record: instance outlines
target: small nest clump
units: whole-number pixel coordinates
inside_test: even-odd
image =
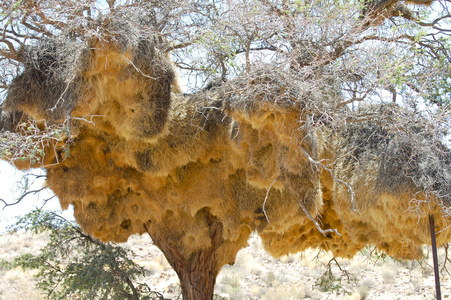
[[[8,111],[24,111],[30,116],[37,119],[44,119],[53,122],[64,120],[78,102],[81,84],[81,73],[86,62],[87,53],[87,47],[86,43],[78,41],[73,41],[66,39],[47,39],[34,46],[28,46],[22,54],[22,60],[24,64],[24,69],[22,73],[13,80],[8,89],[8,95],[3,104],[3,108]]]
[[[389,115],[384,121],[385,125],[372,120],[350,124],[340,132],[337,147],[345,158],[347,165],[354,166],[348,170],[352,173],[363,166],[377,166],[375,185],[379,192],[387,191],[396,194],[407,192],[413,189],[419,191],[427,191],[433,194],[447,206],[451,205],[451,151],[440,141],[434,140],[433,135],[417,125],[405,126],[401,128],[392,128],[395,123]],[[423,124],[427,121],[423,119],[410,124]]]

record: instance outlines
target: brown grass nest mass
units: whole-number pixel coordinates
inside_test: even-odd
[[[86,40],[50,39],[28,48],[24,54],[24,71],[12,81],[2,109],[10,114],[2,118],[2,129],[14,131],[19,117],[22,122],[38,122],[41,129],[52,124],[71,124],[66,138],[46,144],[41,162],[16,162],[19,168],[43,167],[47,169],[47,184],[59,198],[63,209],[73,204],[76,218],[84,231],[105,241],[124,242],[132,234],[149,232],[157,243],[167,243],[188,261],[195,253],[214,247],[218,268],[227,263],[232,263],[237,251],[245,246],[252,230],[259,233],[268,252],[276,256],[318,247],[332,251],[336,256],[350,257],[367,244],[372,244],[398,258],[419,258],[422,244],[429,244],[428,214],[436,214],[437,232],[449,226],[449,216],[443,213],[450,206],[451,158],[449,148],[412,127],[398,131],[370,120],[332,129],[325,124],[308,125],[312,112],[294,93],[288,98],[270,98],[285,87],[285,81],[265,78],[248,86],[265,84],[274,93],[235,95],[228,85],[187,95],[180,93],[173,65],[153,35],[133,31],[127,37],[111,34],[103,39],[92,37]],[[437,236],[439,246],[451,240],[450,230],[443,230]],[[325,230],[336,229],[340,234],[329,232],[323,236],[309,215]]]

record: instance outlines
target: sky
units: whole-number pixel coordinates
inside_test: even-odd
[[[27,196],[18,204],[11,206],[4,207],[4,204],[0,202],[0,233],[5,233],[7,225],[13,225],[16,221],[17,217],[25,214],[37,207],[41,207],[45,199],[52,197],[53,193],[48,189],[46,189],[38,194],[32,194]],[[13,203],[20,196],[24,186],[25,186],[25,181],[24,176],[28,173],[26,172],[20,171],[6,161],[0,160],[0,199],[2,199],[8,203]],[[55,211],[61,210],[58,199],[55,197],[46,203],[44,208]],[[39,178],[30,184],[29,190],[34,190],[39,189],[45,185],[45,178]],[[63,212],[63,215],[66,219],[73,220],[73,211],[71,207],[68,210]],[[44,175],[44,171],[38,169],[27,171],[30,173]]]

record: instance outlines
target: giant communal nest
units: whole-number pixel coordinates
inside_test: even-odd
[[[83,29],[84,35],[62,34],[56,37],[42,39],[36,44],[26,46],[20,54],[20,59],[23,65],[22,73],[14,78],[8,88],[7,96],[2,105],[5,112],[22,111],[36,120],[45,120],[52,123],[64,121],[79,102],[83,87],[83,74],[89,66],[91,52],[96,47],[108,45],[121,53],[131,49],[133,53],[131,64],[137,70],[145,70],[149,72],[144,76],[161,76],[163,80],[173,81],[175,75],[172,67],[167,60],[161,59],[162,51],[156,51],[156,47],[162,48],[167,47],[151,29],[143,30],[143,24],[148,23],[147,18],[132,14],[125,18],[96,20]]]
[[[334,85],[325,81],[326,89],[310,89],[309,84],[313,79],[293,81],[294,72],[285,77],[283,69],[274,71],[268,65],[264,65],[249,77],[241,76],[229,82],[209,96],[216,97],[209,109],[213,112],[203,132],[219,132],[214,126],[223,120],[223,107],[235,126],[231,128],[232,135],[218,135],[217,139],[229,147],[229,140],[237,136],[240,129],[249,131],[248,137],[257,137],[242,141],[243,148],[256,141],[255,150],[251,149],[243,154],[249,161],[241,163],[259,177],[268,177],[260,189],[266,188],[276,175],[263,169],[268,160],[263,154],[273,155],[279,167],[284,187],[291,187],[294,196],[307,187],[308,181],[313,180],[311,195],[321,197],[316,191],[320,189],[319,176],[322,166],[314,161],[322,156],[321,149],[329,148],[333,154],[331,159],[339,161],[333,171],[338,178],[352,184],[353,179],[360,174],[376,174],[376,178],[368,176],[378,191],[388,191],[395,195],[404,192],[425,190],[433,193],[446,205],[450,205],[451,155],[449,149],[418,125],[402,128],[395,128],[397,117],[387,117],[380,122],[374,119],[361,122],[352,122],[343,127],[334,127],[324,123],[306,124],[319,112],[330,112],[342,99]],[[170,87],[175,75],[171,64],[164,54],[164,46],[155,34],[136,29],[132,22],[105,21],[98,24],[105,33],[105,37],[93,36],[82,38],[65,37],[44,40],[39,44],[26,48],[22,55],[24,70],[11,84],[7,98],[2,106],[11,112],[23,111],[34,119],[45,119],[50,122],[63,122],[78,105],[87,79],[84,75],[90,66],[94,48],[111,48],[116,53],[132,52],[128,71],[139,72],[157,83],[148,86],[146,97],[138,99],[146,101],[141,120],[130,125],[139,125],[138,131],[129,131],[126,136],[141,139],[135,132],[145,131],[143,136],[162,132],[173,99],[180,97],[176,105],[186,105],[187,98],[182,95],[175,97],[170,95]],[[150,172],[153,166],[151,146],[139,142],[133,157],[142,172]],[[259,121],[286,122],[284,126],[277,127],[283,137],[279,140],[273,136],[267,140],[267,136],[276,134],[263,126],[253,127],[251,119],[260,117]],[[157,123],[161,125],[156,133],[146,129],[154,128],[154,116],[161,119]],[[301,148],[303,142],[311,152],[309,158],[304,156]],[[156,102],[158,107],[157,114],[145,115]],[[317,131],[331,132],[330,137],[318,138]],[[195,147],[181,138],[181,148]],[[273,154],[273,143],[280,143],[280,152]],[[400,111],[399,107],[388,107],[387,112]],[[377,114],[386,114],[374,107],[369,110]],[[206,115],[206,110],[196,110],[199,114]],[[425,118],[419,118],[412,123],[421,123]],[[169,149],[176,149],[172,139]],[[250,182],[251,172],[247,173],[246,180]],[[7,123],[1,123],[6,128],[12,128]],[[118,122],[117,126],[122,128],[124,123]],[[176,128],[177,134],[184,129]],[[289,163],[279,164],[286,159]],[[274,118],[274,111],[280,115]],[[104,131],[98,137],[104,138]]]

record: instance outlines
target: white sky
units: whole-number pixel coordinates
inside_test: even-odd
[[[0,202],[0,233],[5,233],[6,226],[16,223],[16,216],[22,216],[35,208],[43,206],[43,200],[50,198],[54,194],[47,189],[36,195],[29,195],[23,199],[20,203],[13,206],[9,206],[4,208],[4,204]],[[2,199],[9,203],[15,202],[15,201],[21,194],[21,186],[23,186],[23,180],[21,184],[21,180],[27,173],[18,170],[7,162],[0,159],[0,199]],[[61,210],[58,199],[55,197],[46,204],[44,208],[52,210]],[[44,178],[40,178],[33,183],[30,187],[30,190],[40,189],[44,184]],[[73,212],[71,207],[63,213],[64,217],[70,220],[73,220]],[[45,174],[40,169],[27,171],[30,173],[37,174]]]

